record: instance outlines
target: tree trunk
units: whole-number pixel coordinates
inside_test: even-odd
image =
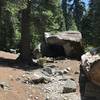
[[[90,81],[99,86],[100,86],[100,56],[97,54],[92,55],[92,54],[88,52],[89,53],[84,54],[81,58],[82,60],[82,64],[81,65],[83,69],[83,70]]]
[[[31,6],[31,2],[28,0],[27,7],[26,9],[22,10],[22,11],[21,15],[22,13],[21,19],[21,39],[19,47],[20,49],[20,57],[19,55],[18,59],[20,62],[29,64],[32,63],[31,47],[31,39],[32,41],[30,30],[30,16]]]

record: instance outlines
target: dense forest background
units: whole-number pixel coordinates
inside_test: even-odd
[[[85,46],[98,46],[100,42],[100,33],[99,35],[100,29],[99,30],[100,26],[100,0],[89,0],[85,2],[82,0],[0,0],[0,50],[4,50],[8,51],[10,48],[14,48],[16,49],[20,47],[23,47],[20,49],[26,50],[24,49],[29,47],[29,48],[33,49],[38,43],[43,41],[44,33],[45,32],[50,32],[55,34],[56,33],[60,31],[66,31],[70,30],[79,31],[82,33],[84,41]],[[88,5],[86,5],[86,2],[88,2]],[[27,52],[29,52],[28,49],[26,51]]]

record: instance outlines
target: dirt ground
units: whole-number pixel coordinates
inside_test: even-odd
[[[38,97],[39,99],[40,100],[44,100],[43,92],[38,88],[33,87],[33,88],[28,86],[28,85],[22,83],[17,81],[17,78],[21,77],[25,72],[25,71],[21,69],[13,68],[13,66],[9,66],[5,65],[2,64],[2,59],[13,59],[15,60],[17,56],[18,55],[13,54],[0,51],[0,81],[3,82],[7,82],[5,83],[9,84],[9,88],[11,89],[5,90],[1,88],[0,91],[0,100],[37,100],[34,98]]]
[[[29,71],[16,65],[13,65],[11,62],[15,61],[15,60],[18,56],[18,55],[6,52],[0,51],[0,100],[46,100],[45,98],[45,94],[40,87],[36,86],[29,85],[24,83],[18,80],[20,80],[24,77],[25,73],[28,73]],[[68,68],[69,69],[70,67],[70,71],[69,75],[74,78],[77,83],[77,89],[76,93],[80,96],[81,95],[80,90],[79,82],[80,70],[80,61],[74,60],[64,59],[66,60],[56,60],[53,62],[52,63],[48,63],[48,65],[54,65],[60,69],[64,69]],[[95,99],[80,99],[83,100],[97,100]],[[63,99],[66,100],[70,100],[68,99]],[[31,71],[34,70],[33,68]],[[9,63],[10,62],[10,65]]]

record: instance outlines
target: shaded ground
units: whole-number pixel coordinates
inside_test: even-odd
[[[50,85],[50,90],[51,90],[53,83],[45,84],[40,84],[36,85],[32,84],[30,85],[28,82],[24,83],[23,80],[26,79],[30,80],[30,78],[33,79],[35,78],[33,74],[36,70],[37,69],[33,70],[35,68],[28,68],[29,66],[27,65],[23,67],[24,66],[14,64],[15,60],[16,59],[18,55],[4,52],[2,51],[0,51],[0,100],[100,100],[99,96],[100,92],[100,88],[92,84],[87,80],[86,81],[86,77],[84,77],[84,72],[83,74],[82,70],[80,74],[80,61],[72,60],[64,59],[66,60],[54,60],[54,62],[46,63],[45,66],[55,66],[60,70],[66,69],[67,68],[69,69],[69,73],[67,73],[67,76],[73,77],[71,78],[74,79],[77,85],[77,89],[75,93],[72,93],[64,94],[62,95],[68,98],[64,99],[46,99],[46,97],[48,93],[45,93],[44,88],[48,88]],[[5,82],[7,85],[7,87],[6,88],[2,86],[1,82]],[[55,86],[53,88],[55,87],[55,92],[56,90],[56,85],[57,87],[56,83]],[[71,95],[74,99],[70,99]],[[57,94],[53,94],[52,97],[56,95]],[[25,70],[27,69],[32,69],[30,70]],[[79,79],[79,75],[80,77],[80,82]],[[56,96],[59,97],[59,95]],[[80,88],[81,86],[81,90]],[[78,97],[80,98],[77,98]]]
[[[18,81],[21,76],[24,76],[22,75],[26,72],[23,70],[22,69],[24,68],[20,69],[19,68],[20,67],[16,66],[10,66],[13,61],[16,59],[17,55],[13,54],[7,53],[0,51],[0,82],[7,82],[5,83],[9,84],[9,88],[11,89],[5,90],[1,88],[0,89],[0,100],[37,100],[34,98],[38,97],[39,99],[40,100],[44,100],[43,91],[42,93],[41,89],[29,86],[30,85],[24,84]],[[18,67],[18,69],[16,68]],[[10,62],[10,65],[9,64]]]

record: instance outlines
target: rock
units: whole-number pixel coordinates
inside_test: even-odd
[[[1,81],[0,84],[0,88],[4,90],[9,90],[10,88],[9,84],[7,83],[9,82]]]
[[[73,74],[79,74],[81,72],[77,71]]]
[[[47,65],[46,67],[52,68],[56,68],[58,66],[54,65]]]
[[[68,66],[65,70],[64,68],[64,73],[66,74],[70,72],[71,70],[70,66],[69,68]]]
[[[48,96],[47,95],[45,100],[50,100],[50,97]]]
[[[42,49],[40,49],[44,51],[41,51],[45,53],[43,53],[44,55],[44,56],[59,57],[63,56],[63,57],[67,56],[65,57],[80,58],[81,58],[81,56],[84,52],[82,44],[82,36],[80,32],[72,31],[64,31],[66,32],[61,32],[55,35],[51,35],[51,34],[46,32],[45,35],[45,43],[42,43],[41,45]]]
[[[20,81],[22,79],[18,77],[17,79],[16,77],[16,81]]]
[[[37,63],[38,60],[36,59],[32,59],[33,62]]]
[[[82,38],[82,36],[80,32],[76,31],[63,31],[65,32],[60,32],[55,35],[51,35],[49,34],[51,33],[45,33],[45,38],[47,43],[48,42],[50,44],[56,43],[63,44],[67,42],[65,40],[69,41],[67,40],[71,41],[80,42]],[[48,38],[47,35],[47,34],[48,34]]]
[[[99,71],[100,73],[100,51],[97,52],[94,50],[91,51],[86,53],[81,56],[81,67],[88,79],[95,84],[99,86],[100,86],[100,80],[99,79],[100,75]]]
[[[70,73],[69,72],[68,70],[64,69],[63,73],[66,74]]]
[[[81,99],[80,95],[73,93],[69,93],[67,94],[63,94],[64,99],[62,100],[81,100]],[[83,100],[83,99],[82,98],[82,100]],[[88,100],[88,99],[87,98],[87,100]]]
[[[48,68],[43,68],[43,71],[42,72],[49,75],[52,75],[53,73],[51,68],[47,67]]]
[[[54,74],[56,76],[65,74],[64,73],[64,71],[62,70],[56,70]]]
[[[71,68],[69,67],[66,68],[67,71],[71,71]]]
[[[56,96],[51,95],[53,96],[51,97],[49,97],[51,98],[46,100],[64,100],[62,96],[61,98],[61,96],[56,94]]]
[[[47,64],[48,63],[53,63],[54,61],[54,59],[49,57],[46,57]]]
[[[44,83],[45,84],[51,82],[50,78],[43,74],[41,70],[38,70],[34,72],[34,75],[33,73],[31,77],[31,74],[29,78],[29,75],[27,78],[27,75],[25,79],[24,77],[25,80],[23,82],[27,84],[39,84]]]
[[[39,58],[37,61],[38,64],[42,66],[44,65],[45,62],[46,64],[46,60],[43,58]]]
[[[41,48],[41,43],[39,43],[35,48],[32,53],[33,55],[32,54],[33,58],[39,59],[38,58],[42,57]]]
[[[41,78],[28,80],[24,80],[24,83],[29,84],[42,84],[42,83],[46,84],[52,81],[49,80],[49,79],[42,77]]]
[[[66,82],[64,87],[63,88],[63,93],[67,93],[76,92],[76,86],[77,88],[75,81],[68,79]]]
[[[38,100],[39,100],[39,97],[37,96],[33,99]]]
[[[70,71],[70,69],[66,69],[62,70],[56,70],[54,74],[57,75],[61,75],[68,74]]]
[[[98,54],[92,55],[91,52],[88,52],[84,54],[81,56],[81,64],[83,67],[86,66],[90,67],[90,63],[91,64],[96,61],[99,60],[100,60],[100,55]]]
[[[44,77],[40,77],[42,78],[30,80],[29,83],[34,84],[38,84],[42,83],[46,84],[50,82],[50,80]]]
[[[10,49],[10,53],[12,53],[16,54],[16,52],[17,54],[16,49]]]
[[[9,75],[10,80],[13,81],[14,79],[12,75]]]
[[[39,58],[37,61],[38,64],[43,66],[44,64],[49,62],[52,63],[55,61],[51,58],[47,57],[42,57],[44,58]]]

